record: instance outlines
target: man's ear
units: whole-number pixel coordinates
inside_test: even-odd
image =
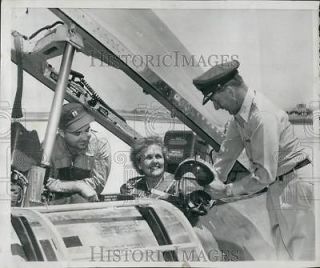
[[[227,86],[225,90],[230,96],[234,96],[234,92],[232,87],[228,86]]]
[[[226,89],[226,90],[228,93],[232,98],[233,99],[237,99],[237,94],[236,96],[235,88],[231,86],[228,86]]]
[[[59,129],[58,130],[58,134],[62,137],[64,138],[65,134],[63,130]]]

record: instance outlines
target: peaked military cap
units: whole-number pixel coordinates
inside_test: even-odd
[[[219,64],[214,66],[200,76],[193,80],[193,84],[202,92],[204,96],[203,105],[207,103],[214,92],[218,90],[222,86],[233,78],[238,72],[238,68],[240,64],[236,59],[232,61]],[[208,97],[209,95],[210,93],[210,97]]]
[[[91,123],[94,119],[84,108],[82,104],[78,103],[68,103],[63,105],[59,124],[59,128],[63,130],[67,129],[71,132],[75,132],[83,127],[87,124]]]

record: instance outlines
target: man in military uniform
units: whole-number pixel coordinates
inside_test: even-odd
[[[270,219],[273,239],[279,259],[310,260],[314,259],[315,235],[315,228],[313,206],[313,184],[303,179],[303,173],[306,169],[311,168],[310,160],[294,134],[292,126],[288,120],[287,114],[274,105],[265,97],[254,90],[247,87],[238,72],[239,62],[236,60],[216,65],[199,77],[193,80],[194,86],[204,94],[203,105],[211,100],[216,110],[223,109],[229,112],[233,117],[229,125],[225,139],[222,143],[214,165],[219,177],[207,187],[207,191],[214,196],[238,196],[244,194],[254,193],[267,187],[267,207]],[[228,175],[236,160],[244,148],[250,162],[250,174],[232,183],[225,184]]]
[[[60,119],[59,128],[51,158],[51,169],[50,176],[45,187],[53,194],[52,204],[59,204],[88,202],[94,202],[99,200],[99,195],[103,190],[109,174],[111,166],[111,150],[108,141],[97,137],[95,133],[90,128],[90,123],[95,119],[89,115],[81,104],[75,103],[64,104],[62,110],[62,114]]]

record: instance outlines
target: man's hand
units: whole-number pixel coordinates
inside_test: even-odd
[[[82,196],[88,200],[90,202],[95,202],[99,201],[99,199],[96,192],[91,186],[86,183],[82,181],[78,181],[78,190],[81,196]]]
[[[212,199],[218,199],[226,197],[226,185],[217,178],[216,178],[208,185],[204,187],[204,190],[211,195]]]
[[[89,202],[94,202],[99,201],[96,191],[88,184],[85,182],[80,180],[66,181],[57,180],[52,178],[49,178],[47,185],[46,185],[49,190],[53,192],[68,193],[79,193],[82,197],[86,198]]]

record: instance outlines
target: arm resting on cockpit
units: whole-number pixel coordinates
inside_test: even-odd
[[[93,177],[86,178],[82,180],[77,180],[65,181],[58,179],[53,178],[49,178],[46,185],[49,190],[53,192],[74,193],[79,193],[87,198],[88,195],[91,196],[95,193],[100,194],[103,190],[110,172],[111,166],[111,151],[109,143],[107,140],[100,140],[96,139],[90,146],[90,150],[92,150],[94,157],[94,161],[93,168],[91,173]]]

